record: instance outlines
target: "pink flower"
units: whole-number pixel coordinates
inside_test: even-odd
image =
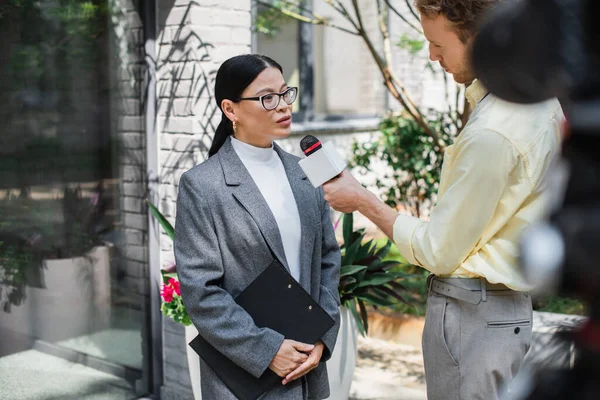
[[[168,282],[171,287],[172,287],[176,294],[180,296],[181,295],[180,290],[180,283],[176,280],[174,278],[170,278]]]
[[[174,288],[169,285],[163,285],[163,287],[161,291],[161,295],[163,299],[166,303],[169,303],[173,301],[173,298]]]

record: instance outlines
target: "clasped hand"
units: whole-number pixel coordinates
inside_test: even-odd
[[[285,339],[281,345],[279,350],[269,366],[270,369],[283,379],[282,383],[284,385],[305,375],[318,366],[323,353],[324,345],[320,340],[315,345],[311,345],[287,339]]]

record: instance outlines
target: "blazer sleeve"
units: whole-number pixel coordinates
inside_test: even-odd
[[[284,339],[282,335],[271,329],[257,327],[248,313],[235,302],[232,296],[220,286],[224,273],[224,268],[213,219],[208,202],[198,184],[194,182],[190,172],[185,172],[180,181],[177,202],[177,213],[175,226],[174,251],[183,302],[194,325],[205,340],[234,362],[256,377],[260,377],[268,367],[278,351]]]
[[[338,291],[340,275],[341,257],[340,249],[336,239],[333,227],[330,217],[330,206],[324,199],[324,193],[320,187],[320,197],[322,210],[321,215],[322,242],[321,269],[321,281],[319,301],[322,308],[333,318],[335,322],[334,326],[327,331],[321,339],[325,346],[322,361],[327,361],[331,357],[337,338],[340,325],[340,315],[339,310],[340,302],[339,291]]]

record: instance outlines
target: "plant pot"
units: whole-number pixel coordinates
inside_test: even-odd
[[[188,345],[199,333],[193,324],[185,327],[185,336],[187,359],[191,385],[193,394],[195,400],[202,400],[200,381],[201,383],[200,366],[200,362],[198,354]]]
[[[330,360],[326,362],[327,368],[331,395],[327,398],[330,400],[348,400],[356,364],[357,352],[357,343],[358,329],[354,318],[350,310],[345,307],[340,307],[340,315],[341,319],[340,328],[336,344]]]
[[[44,260],[43,281],[43,288],[26,287],[26,298],[23,304],[11,307],[11,313],[2,313],[0,326],[29,337],[49,342],[55,342],[93,333],[110,327],[111,317],[110,269],[111,249],[106,246],[98,246],[82,257]]]

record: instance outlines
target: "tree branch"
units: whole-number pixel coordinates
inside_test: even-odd
[[[347,29],[331,23],[326,19],[324,17],[320,16],[309,10],[305,10],[310,13],[312,17],[307,17],[297,13],[288,9],[278,7],[266,2],[259,0],[255,0],[256,3],[275,10],[288,17],[296,20],[301,22],[308,23],[315,25],[320,25],[325,26],[339,30],[356,36],[361,36],[358,32]]]
[[[323,0],[332,7],[346,18],[353,26],[357,31],[359,30],[358,25],[358,24],[352,17],[344,5],[340,1],[336,0]]]
[[[402,20],[410,27],[417,32],[422,35],[423,34],[422,30],[417,27],[413,24],[403,15],[394,7],[393,7],[389,1],[390,0],[384,0],[389,9],[391,10]]]
[[[290,10],[259,0],[254,0],[259,4],[276,10],[288,17],[302,22],[326,26],[361,37],[365,43],[383,77],[385,86],[390,94],[401,104],[404,109],[434,141],[442,152],[446,148],[445,144],[440,138],[437,132],[432,129],[427,120],[419,108],[409,95],[405,87],[394,74],[391,68],[392,60],[391,43],[386,19],[387,11],[380,2],[382,0],[377,0],[379,16],[379,25],[383,38],[384,51],[383,57],[376,48],[365,28],[357,0],[351,0],[356,19],[354,19],[343,4],[338,0],[323,0],[348,20],[357,31],[353,31],[333,24],[326,19],[309,10],[311,18]],[[291,1],[285,4],[293,4]]]
[[[358,31],[365,42],[378,67],[383,77],[384,83],[390,93],[395,99],[399,101],[402,106],[417,123],[435,142],[443,152],[446,146],[437,133],[431,127],[414,101],[410,97],[403,84],[396,77],[390,68],[390,66],[386,61],[377,51],[365,29],[358,4],[358,0],[352,0],[352,4],[358,21]],[[385,30],[387,32],[387,24]]]
[[[395,76],[391,71],[388,71],[390,77],[395,87],[397,84],[398,97],[395,96],[404,106],[407,111],[412,115],[415,120],[435,142],[442,151],[445,151],[446,146],[437,133],[433,130],[415,102],[412,100],[405,87]],[[402,96],[406,99],[399,100]]]
[[[388,28],[387,23],[387,10],[384,9],[382,3],[381,5],[381,0],[377,0],[379,27],[383,40],[383,47],[384,57],[387,65],[392,71],[392,59],[391,42]]]
[[[420,22],[420,18],[413,7],[409,0],[405,0],[405,2],[407,6],[408,9],[418,22],[419,20]]]
[[[396,100],[400,102],[403,107],[416,122],[424,129],[425,133],[431,136],[440,149],[444,151],[446,146],[437,133],[433,130],[416,104],[410,97],[402,83],[396,78],[385,59],[379,54],[368,35],[364,27],[360,10],[358,4],[358,0],[352,0],[354,10],[357,16],[359,32],[366,44],[383,76],[385,85],[390,93]],[[388,31],[386,26],[385,31]]]

